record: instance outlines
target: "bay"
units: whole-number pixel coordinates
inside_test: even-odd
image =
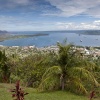
[[[87,46],[100,46],[100,35],[87,35],[81,34],[81,35],[76,32],[72,31],[74,32],[62,31],[43,31],[45,32],[41,31],[25,31],[21,32],[12,32],[12,35],[25,35],[40,34],[49,34],[45,36],[39,36],[31,37],[23,38],[13,39],[7,40],[0,42],[0,45],[9,46],[30,46],[34,45],[38,47],[50,46],[51,45],[56,45],[58,41],[61,42],[63,42],[65,38],[66,40],[67,38],[67,42],[69,43],[73,43],[74,45]]]

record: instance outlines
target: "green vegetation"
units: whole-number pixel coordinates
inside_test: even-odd
[[[25,96],[25,100],[88,100],[88,96],[79,96],[72,93],[66,91],[62,91],[48,92],[40,93],[36,91],[38,90],[31,88],[23,88],[25,91],[29,93],[29,94]],[[12,88],[16,85],[12,84],[6,84],[2,83],[4,84],[0,84],[0,100],[12,100],[11,94],[12,96],[11,92],[9,92],[11,88]],[[94,100],[98,100],[100,99],[96,99]]]
[[[74,51],[73,53],[73,49],[71,45],[68,45],[58,44],[59,48],[58,57],[58,66],[53,66],[47,69],[43,75],[42,77],[42,81],[39,86],[39,89],[42,90],[53,90],[62,88],[60,89],[62,90],[66,90],[66,89],[70,91],[74,91],[73,92],[85,94],[88,93],[87,87],[87,83],[92,85],[92,84],[96,86],[97,88],[99,85],[99,84],[93,74],[93,69],[94,71],[96,67],[94,63],[87,60],[88,59],[83,59],[83,58],[78,51]],[[83,81],[84,79],[84,83]]]
[[[9,53],[4,52],[0,52],[0,82],[3,83],[14,83],[18,80],[20,80],[22,86],[31,87],[26,89],[29,94],[30,95],[26,96],[26,100],[33,100],[33,98],[39,100],[41,99],[46,100],[64,100],[68,98],[68,100],[83,100],[81,96],[74,95],[74,94],[83,95],[87,95],[91,92],[89,91],[96,91],[97,95],[98,93],[97,98],[100,96],[99,90],[100,92],[100,61],[99,57],[96,59],[91,59],[90,57],[86,57],[83,55],[82,55],[80,51],[76,49],[74,49],[72,45],[68,44],[67,45],[66,42],[62,44],[58,43],[58,51],[49,51],[51,50],[44,51],[38,50],[36,49],[30,52],[30,51],[23,51],[24,53],[27,52],[25,53],[31,52],[26,56],[20,57],[17,53],[13,54],[11,52],[10,56]],[[4,85],[1,84],[0,87],[1,88],[0,91],[1,91],[6,94],[5,99],[7,95],[9,98],[9,93],[6,93],[5,90],[2,90],[2,86],[4,89]],[[34,88],[37,88],[35,91]],[[83,96],[84,100],[86,99]],[[39,93],[42,92],[44,93]]]
[[[10,68],[7,64],[7,58],[4,51],[3,54],[0,50],[0,80],[1,82],[5,82],[5,83],[9,81],[10,73]]]

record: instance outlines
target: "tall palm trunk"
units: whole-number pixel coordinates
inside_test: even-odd
[[[65,81],[64,74],[61,74],[60,79],[60,86],[62,91],[65,90]]]

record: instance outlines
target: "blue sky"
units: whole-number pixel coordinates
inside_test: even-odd
[[[15,31],[40,31],[57,30],[75,30],[94,29],[100,29],[100,0],[0,0],[0,30]]]

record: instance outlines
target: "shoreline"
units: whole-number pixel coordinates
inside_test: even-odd
[[[10,40],[22,38],[27,38],[32,37],[45,36],[49,35],[50,34],[45,34],[37,33],[39,34],[27,35],[9,35],[5,37],[4,36],[4,35],[0,37],[0,42],[2,42],[6,40]]]
[[[58,45],[53,45],[43,46],[39,47],[35,45],[28,45],[20,46],[16,45],[10,46],[4,45],[0,45],[0,47],[31,47],[44,48],[53,46],[57,46]],[[87,46],[77,45],[73,45],[72,43],[73,46],[78,47],[91,47],[96,48],[100,48],[100,46]]]
[[[58,41],[63,42],[66,38],[68,41],[66,42],[71,43],[72,43],[76,45],[76,46],[89,47],[99,47],[100,45],[100,37],[98,36],[87,36],[87,35],[85,36],[81,34],[79,35],[75,33],[69,34],[61,32],[56,33],[44,32],[45,33],[41,32],[35,33],[36,32],[30,33],[26,32],[25,34],[24,32],[22,33],[18,32],[20,33],[15,33],[15,34],[13,33],[9,36],[6,37],[6,36],[2,38],[0,35],[1,39],[0,37],[1,42],[0,40],[0,45],[11,46],[25,46],[36,45],[38,47],[42,47],[51,45],[55,45],[57,42]]]

